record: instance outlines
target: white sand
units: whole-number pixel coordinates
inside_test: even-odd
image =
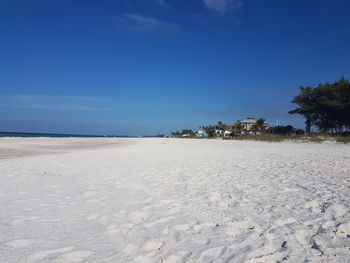
[[[350,262],[350,146],[337,144],[239,142],[214,140],[148,139],[19,139],[1,138],[0,146],[0,262],[57,262],[265,262]]]

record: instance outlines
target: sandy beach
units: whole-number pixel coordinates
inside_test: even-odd
[[[47,262],[164,262],[168,263],[183,262],[350,262],[350,146],[332,143],[272,143],[237,141],[179,139],[55,138],[0,138],[0,262],[20,262],[24,263]]]

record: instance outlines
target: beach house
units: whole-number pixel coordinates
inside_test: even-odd
[[[225,137],[229,137],[232,133],[233,125],[226,125],[221,129],[215,129],[214,134],[215,136],[222,137],[222,136]]]
[[[247,117],[247,119],[239,120],[237,121],[243,124],[244,125],[244,129],[243,133],[247,133],[249,134],[253,133],[252,128],[253,125],[257,122],[257,118],[255,117]],[[270,124],[270,122],[266,121],[265,122],[266,126],[268,127]]]

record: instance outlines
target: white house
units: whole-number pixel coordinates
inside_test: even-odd
[[[224,137],[229,137],[231,135],[232,131],[230,130],[225,130],[223,133]]]
[[[244,126],[244,131],[248,133],[252,133],[252,125],[253,125],[257,122],[257,118],[253,117],[247,117],[247,119],[242,120],[238,120],[238,122],[242,123]],[[268,127],[270,124],[270,122],[266,121],[265,122],[266,126]]]
[[[214,134],[217,136],[221,136],[222,135],[224,131],[219,129],[215,129]]]
[[[229,137],[231,135],[232,131],[233,125],[226,125],[225,129],[215,129],[214,135],[215,134],[216,136],[220,136]]]
[[[243,124],[244,126],[244,130],[247,131],[251,131],[251,129],[252,125],[256,123],[257,119],[254,117],[248,117],[247,119],[239,120],[237,121]]]

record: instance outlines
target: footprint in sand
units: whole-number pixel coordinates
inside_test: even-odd
[[[206,245],[210,244],[211,240],[205,236],[201,236],[201,235],[197,237],[194,240],[195,243],[201,245]]]
[[[349,213],[349,210],[347,208],[340,204],[336,204],[330,207],[329,208],[330,214],[335,216],[335,218],[338,218],[343,216],[348,213]]]
[[[310,230],[299,230],[294,233],[296,234],[294,234],[297,241],[304,246],[306,246],[311,243],[310,242],[311,239],[314,234],[314,231]]]
[[[350,237],[350,223],[343,223],[345,224],[341,224],[338,228],[337,234],[338,232],[340,236],[343,236]]]
[[[255,230],[257,228],[254,223],[254,222],[248,219],[247,220],[237,221],[232,222],[227,224],[226,228],[226,232],[229,236],[233,236],[236,237],[241,235],[249,231]]]

